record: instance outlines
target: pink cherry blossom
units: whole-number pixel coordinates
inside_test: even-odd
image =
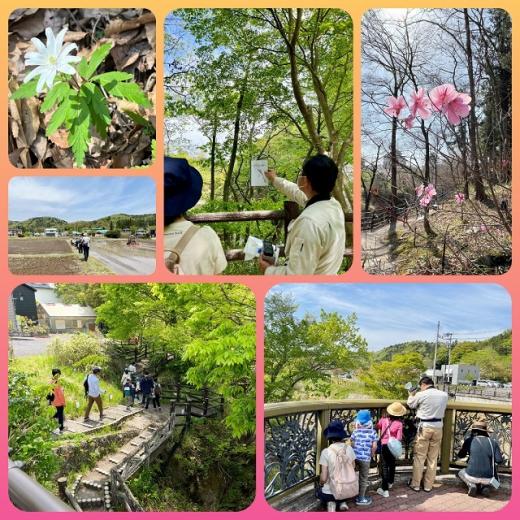
[[[427,207],[431,201],[431,197],[427,195],[426,195],[420,199],[419,203],[421,207]]]
[[[421,185],[417,187],[416,186],[415,190],[417,197],[421,197],[424,192],[424,185]]]
[[[457,192],[455,195],[455,199],[456,203],[460,205],[465,201],[465,197],[464,193],[460,192]]]
[[[410,115],[403,119],[402,118],[402,122],[404,126],[407,130],[409,130],[413,127],[415,119],[415,115],[414,117],[411,113]]]
[[[431,101],[433,110],[436,111],[441,111],[449,103],[455,100],[458,94],[455,88],[452,84],[444,84],[434,88],[429,92],[429,96]]]
[[[447,117],[449,122],[454,125],[458,125],[463,117],[468,117],[470,110],[471,97],[467,94],[457,92],[455,88],[452,84],[443,84],[431,90],[429,95],[432,105],[432,109],[435,111],[442,111]]]
[[[388,106],[384,110],[385,113],[392,117],[399,117],[400,111],[406,107],[406,103],[404,97],[400,95],[397,99],[393,96],[387,97],[387,102]]]
[[[429,183],[424,189],[425,194],[431,197],[435,196],[437,193],[435,188],[433,184]]]
[[[420,87],[416,92],[411,92],[410,111],[412,116],[414,117],[418,116],[423,119],[428,119],[431,115],[431,104],[428,98],[425,93],[424,88]]]

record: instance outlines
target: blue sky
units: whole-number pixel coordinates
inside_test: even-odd
[[[147,177],[16,177],[11,180],[8,191],[9,203],[9,220],[24,220],[32,217],[49,216],[60,218],[67,221],[86,220],[92,220],[118,213],[138,214],[155,213],[155,184],[153,180]]]
[[[493,284],[353,284],[336,283],[338,284],[285,284],[274,287],[271,291],[291,293],[299,306],[298,313],[300,317],[307,313],[318,316],[321,308],[328,312],[338,312],[344,316],[356,312],[361,334],[367,339],[370,350],[376,350],[393,344],[414,340],[435,341],[437,322],[441,320],[441,333],[453,332],[456,339],[482,339],[499,333],[511,327],[511,302],[508,292],[500,286]]]

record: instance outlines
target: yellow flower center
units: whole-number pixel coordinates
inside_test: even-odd
[[[57,57],[55,56],[49,56],[49,62],[51,65],[55,65],[57,62]]]

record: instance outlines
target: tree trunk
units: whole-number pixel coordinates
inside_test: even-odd
[[[392,122],[390,154],[391,170],[391,213],[389,231],[389,238],[393,238],[395,236],[397,223],[397,150],[397,134],[398,120],[394,116]],[[393,94],[397,96],[397,93]]]
[[[236,160],[240,133],[240,122],[243,104],[248,81],[248,73],[247,71],[241,87],[239,98],[237,102],[234,124],[234,130],[232,147],[223,190],[223,201],[228,202],[231,190],[232,177]]]
[[[425,185],[429,184],[431,179],[430,172],[430,151],[429,134],[425,126],[424,120],[421,120],[421,128],[425,142],[425,153],[424,176],[424,181]],[[426,233],[429,237],[435,236],[435,232],[432,230],[429,219],[429,208],[427,205],[424,209],[424,215],[423,226]]]
[[[470,143],[473,179],[475,188],[475,197],[477,201],[483,202],[487,202],[488,198],[484,186],[480,169],[480,163],[478,155],[477,132],[477,120],[475,112],[476,94],[475,82],[473,64],[473,56],[471,40],[471,34],[470,21],[468,9],[464,9],[465,30],[466,42],[466,55],[468,62],[468,76],[471,100],[471,108],[469,118],[469,139]]]
[[[210,199],[212,202],[215,198],[215,183],[216,149],[217,127],[216,120],[213,124],[212,133],[211,143],[210,162]]]

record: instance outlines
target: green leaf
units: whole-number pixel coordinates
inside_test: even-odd
[[[80,76],[85,79],[87,79],[87,75],[86,77],[88,66],[88,62],[84,56],[81,60],[77,67],[77,71]]]
[[[79,91],[75,96],[71,97],[71,126],[70,126],[68,142],[73,152],[76,164],[79,167],[83,166],[86,152],[88,148],[88,144],[90,140],[90,127],[91,121],[88,100],[84,91]]]
[[[109,53],[112,48],[112,43],[106,43],[97,48],[91,56],[86,70],[85,79],[90,79],[99,66],[105,59]]]
[[[90,110],[90,115],[96,129],[102,138],[106,140],[107,134],[107,128],[111,121],[111,117],[106,100],[98,86],[93,83],[89,82],[83,85],[82,88],[86,93]]]
[[[110,95],[135,103],[143,107],[151,107],[151,103],[144,92],[137,83],[113,82],[105,85],[105,88]]]
[[[103,85],[113,82],[128,81],[133,79],[133,75],[128,73],[116,71],[104,73],[95,76],[91,78],[91,81],[96,81]]]
[[[66,82],[57,82],[46,95],[44,100],[40,107],[40,111],[43,113],[47,112],[53,108],[55,104],[59,103],[69,94],[70,88],[69,84]]]
[[[57,108],[53,114],[46,129],[46,136],[48,137],[55,133],[61,126],[71,119],[71,95],[73,91],[69,87],[69,93],[62,99]]]
[[[38,81],[38,78],[36,78],[27,83],[22,84],[16,91],[12,93],[11,98],[13,100],[29,98],[33,97],[37,95],[36,89]]]

